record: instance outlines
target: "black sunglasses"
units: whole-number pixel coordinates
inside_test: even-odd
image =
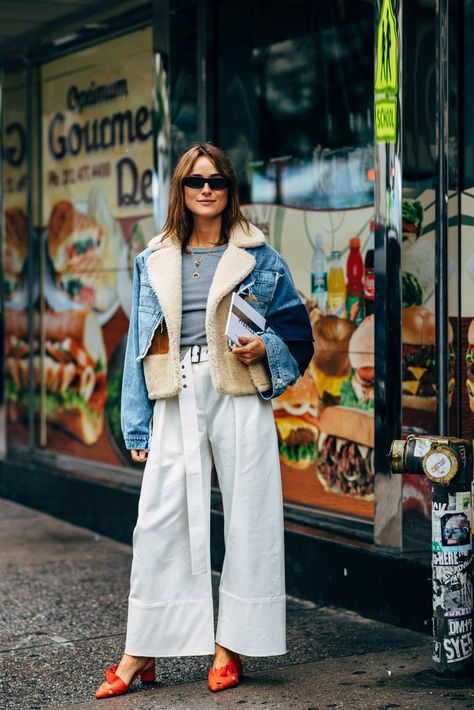
[[[199,190],[203,188],[206,183],[208,184],[210,189],[214,191],[226,189],[229,185],[229,179],[225,177],[211,177],[207,178],[198,176],[187,176],[189,177],[184,177],[182,181],[185,186],[189,188]]]

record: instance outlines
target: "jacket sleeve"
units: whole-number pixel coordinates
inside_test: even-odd
[[[133,282],[133,288],[132,307],[127,340],[122,386],[121,409],[121,425],[125,443],[127,449],[149,450],[150,441],[151,425],[153,410],[153,403],[149,398],[144,376],[142,361],[138,359],[139,355],[138,316],[138,307],[140,288],[140,274],[137,259],[135,259]]]
[[[271,375],[272,389],[260,394],[265,400],[280,396],[289,385],[293,385],[297,378],[304,373],[314,353],[313,336],[310,321],[306,309],[299,296],[287,265],[281,255],[275,290],[266,314],[266,328],[264,333],[260,335],[266,347],[269,370]]]

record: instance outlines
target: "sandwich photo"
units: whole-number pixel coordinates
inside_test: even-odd
[[[349,341],[356,328],[355,324],[349,320],[332,315],[321,315],[313,324],[313,334],[315,342],[315,352],[310,365],[310,370],[316,386],[319,409],[332,405],[339,404],[341,395],[341,385],[351,376],[351,367],[348,354],[348,347]]]
[[[317,476],[326,492],[341,494],[372,500],[374,493],[373,449],[374,445],[374,419],[373,414],[362,409],[356,409],[343,406],[333,406],[325,409],[319,417],[319,427],[320,431],[317,448]]]
[[[435,283],[435,253],[433,245],[428,238],[421,238],[424,213],[423,207],[419,201],[404,201],[402,207],[402,306],[406,308],[423,305],[433,295]]]
[[[375,367],[374,356],[375,333],[374,328],[374,315],[370,315],[364,319],[360,325],[354,332],[349,342],[348,354],[352,372],[351,378],[342,383],[340,404],[344,406],[373,411],[374,405]]]
[[[403,242],[415,242],[420,237],[424,214],[423,207],[419,201],[414,201],[404,200],[402,206],[402,238]]]
[[[470,323],[467,336],[468,340],[468,347],[466,353],[466,358],[467,374],[466,385],[469,401],[470,410],[474,412],[474,318]]]
[[[423,306],[415,306],[402,309],[402,403],[403,407],[434,412],[437,408],[436,383],[436,341],[435,318],[433,313]],[[449,368],[449,380],[448,405],[451,406],[454,389],[455,357],[453,344],[454,334],[451,324],[448,324]]]
[[[107,398],[106,353],[100,325],[96,316],[90,309],[59,312],[47,311],[44,316],[44,330],[45,336],[43,365],[43,383],[45,395],[47,421],[62,429],[88,445],[96,443],[103,431],[105,402]],[[30,367],[28,340],[28,324],[27,313],[9,310],[5,312],[6,345],[5,351],[6,386],[9,415],[12,420],[27,417]],[[40,323],[36,314],[33,325],[34,351],[32,355],[32,372],[36,404],[38,404],[41,387],[41,370]]]
[[[423,238],[414,243],[410,243],[402,253],[402,307],[408,307],[422,305],[427,301],[434,292],[435,282],[435,253],[433,245],[427,239]]]
[[[274,414],[277,431],[280,456],[283,463],[295,469],[305,469],[314,463],[316,455],[316,443],[318,435],[316,404],[316,389],[310,374],[307,370],[304,375],[297,380],[296,384],[290,387],[281,395],[273,400]]]
[[[113,273],[115,279],[117,261],[110,258],[106,230],[92,217],[77,210],[72,203],[66,200],[61,200],[54,205],[50,217],[48,228],[48,252],[54,269],[56,285],[73,301],[86,305],[100,312],[106,311],[116,299],[116,293],[109,283],[109,274]]]
[[[22,274],[27,255],[28,233],[28,226],[26,214],[22,208],[18,207],[6,208],[4,213],[5,237],[3,252],[4,266],[4,288],[5,298],[7,301],[12,299],[16,292],[20,290],[22,286]]]

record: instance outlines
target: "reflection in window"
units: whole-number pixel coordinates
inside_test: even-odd
[[[226,6],[226,18],[221,18],[219,37],[222,43],[219,73],[220,106],[219,139],[228,150],[236,168],[243,199],[253,202],[273,203],[304,208],[339,209],[369,204],[373,201],[372,165],[373,157],[372,95],[373,89],[373,8],[369,2],[339,2],[328,5],[321,2],[298,2],[297,13],[288,13],[288,3],[244,2],[237,12],[245,12],[249,31],[237,38],[239,22],[233,23],[227,14],[232,10]],[[259,22],[251,21],[258,11]]]
[[[195,5],[174,10],[170,15],[171,51],[171,118],[172,163],[175,164],[179,156],[193,143],[197,140],[197,84],[196,69],[197,47],[197,9]]]

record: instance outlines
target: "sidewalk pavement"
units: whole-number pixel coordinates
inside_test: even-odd
[[[157,659],[158,683],[146,688],[137,683],[127,695],[101,701],[94,700],[94,689],[102,681],[104,667],[120,658],[124,643],[131,548],[6,500],[0,501],[0,710],[80,709],[119,710],[201,710],[224,707],[275,710],[320,710],[327,708],[354,710],[385,710],[397,708],[474,710],[474,682],[467,679],[443,681],[434,678],[430,670],[431,640],[429,636],[366,619],[346,610],[319,606],[297,599],[288,599],[288,654],[281,657],[244,659],[245,678],[237,688],[211,695],[205,681],[211,657]],[[214,578],[216,592],[219,580],[217,573]]]

